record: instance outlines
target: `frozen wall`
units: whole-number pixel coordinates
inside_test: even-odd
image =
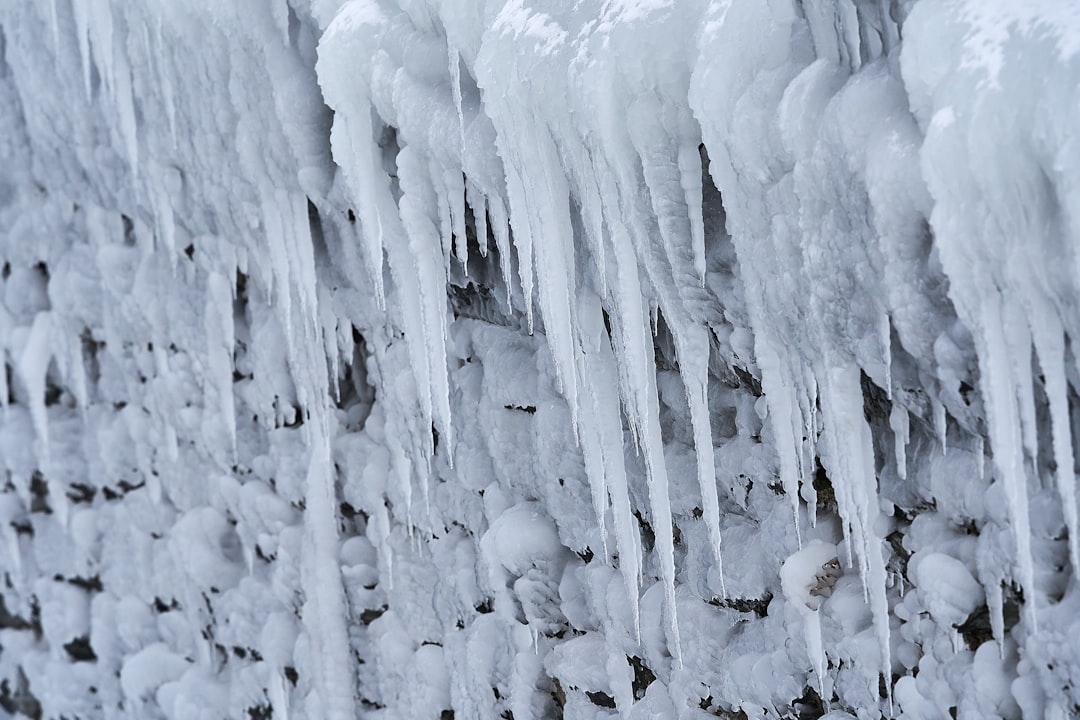
[[[1065,717],[1080,712],[1080,557],[1076,491],[1080,316],[1080,13],[1058,0],[547,0],[12,0],[0,3],[0,443],[0,715],[58,718],[454,718]]]

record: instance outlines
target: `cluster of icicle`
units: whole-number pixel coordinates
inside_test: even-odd
[[[455,441],[448,362],[448,282],[469,267],[467,235],[474,234],[483,255],[491,238],[500,260],[506,307],[544,335],[583,455],[602,541],[613,542],[636,627],[643,565],[624,461],[623,422],[644,460],[673,657],[680,658],[674,542],[658,397],[654,337],[661,325],[671,332],[690,411],[703,511],[717,568],[721,567],[720,511],[707,392],[710,367],[718,364],[759,375],[793,524],[814,520],[816,461],[829,472],[851,555],[873,612],[885,678],[891,677],[887,572],[877,521],[882,514],[874,440],[864,413],[864,376],[891,399],[895,472],[903,479],[910,415],[934,422],[943,451],[949,431],[981,437],[983,418],[995,472],[1005,488],[1030,626],[1037,628],[1038,606],[1029,536],[1027,495],[1040,467],[1038,394],[1046,393],[1052,450],[1074,571],[1080,570],[1070,398],[1079,372],[1071,340],[1080,337],[1080,257],[1072,240],[1080,236],[1080,142],[1075,122],[1080,22],[1059,4],[914,0],[612,0],[605,3],[421,0],[313,0],[307,8],[319,26],[317,83],[334,114],[330,138],[333,163],[344,172],[344,191],[318,137],[324,119],[304,53],[265,50],[262,58],[282,82],[273,99],[293,156],[284,161],[259,147],[257,117],[237,119],[242,173],[263,180],[243,198],[196,197],[223,217],[254,217],[263,226],[264,257],[241,247],[222,251],[208,286],[208,309],[228,305],[238,270],[258,276],[283,324],[289,364],[312,447],[305,512],[316,606],[306,613],[327,695],[326,717],[351,717],[354,710],[337,554],[328,385],[353,342],[321,298],[305,192],[317,205],[356,203],[365,269],[377,302],[404,331],[419,409],[416,469],[423,478],[436,435],[453,456]],[[139,178],[170,261],[177,256],[172,174],[142,160],[134,51],[152,65],[165,21],[203,12],[222,27],[245,28],[247,44],[296,46],[294,3],[276,0],[272,14],[199,2],[184,11],[153,0],[115,11],[127,28],[121,40],[109,2],[71,1],[85,93],[99,80],[112,102],[130,173]],[[724,308],[707,288],[703,175],[720,189],[746,308]],[[18,370],[39,403],[31,413],[49,459],[43,390],[49,350],[47,319],[34,324]],[[231,418],[232,316],[208,312],[209,358],[224,416]],[[173,138],[185,131],[169,72],[151,66]],[[980,567],[999,641],[1002,633],[1002,568]],[[58,57],[66,34],[64,0],[42,2]],[[227,111],[234,114],[246,99],[238,71]],[[967,401],[961,387],[977,376],[982,405]],[[295,159],[300,174],[275,187]]]
[[[874,616],[886,678],[890,672],[885,562],[874,524],[880,512],[872,436],[863,410],[862,373],[889,394],[898,474],[903,478],[910,411],[934,420],[944,450],[948,414],[971,430],[978,422],[960,395],[972,334],[995,469],[1005,485],[1014,526],[1020,585],[1034,598],[1026,486],[1038,455],[1031,350],[1044,378],[1053,429],[1053,451],[1075,569],[1078,531],[1067,377],[1076,367],[1066,339],[1077,337],[1076,221],[1068,209],[1080,164],[1066,106],[1075,91],[1075,18],[1063,17],[1060,41],[1040,43],[1022,36],[1039,25],[1039,15],[970,3],[844,2],[607,2],[600,9],[584,3],[400,3],[353,0],[335,11],[319,44],[318,78],[335,116],[331,144],[359,205],[372,281],[381,297],[384,254],[402,314],[423,412],[452,444],[446,369],[446,298],[450,264],[466,262],[466,197],[484,250],[490,221],[508,287],[519,282],[530,329],[536,304],[585,459],[599,523],[611,504],[621,571],[632,602],[639,590],[639,549],[631,521],[621,443],[621,412],[645,461],[675,655],[679,655],[668,482],[659,424],[652,334],[659,314],[672,334],[692,416],[700,488],[717,565],[722,553],[706,386],[710,346],[729,348],[724,362],[756,362],[779,454],[782,481],[798,524],[801,497],[813,517],[815,457],[826,465]],[[705,291],[701,147],[707,148],[711,177],[722,194],[744,284],[753,347],[737,347]],[[388,165],[379,140],[384,127],[395,127],[400,150]],[[1039,91],[1024,85],[1025,65],[1054,69]],[[1000,628],[1000,576],[986,579]],[[891,374],[897,353],[915,367],[900,381]],[[1024,59],[1000,68],[1004,53]],[[912,393],[912,374],[928,389]],[[1036,601],[1026,605],[1035,628]]]

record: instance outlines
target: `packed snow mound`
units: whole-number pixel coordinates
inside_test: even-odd
[[[616,0],[598,4],[551,0],[189,0],[33,0],[0,3],[0,629],[0,715],[51,718],[350,718],[1065,717],[1080,712],[1080,520],[1076,492],[1080,317],[1080,13],[1057,0]]]

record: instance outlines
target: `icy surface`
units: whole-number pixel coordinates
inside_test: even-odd
[[[0,717],[85,718],[778,718],[1066,718],[1080,713],[1080,518],[1077,503],[1080,295],[1080,12],[1062,0],[267,0],[7,0],[0,11]]]

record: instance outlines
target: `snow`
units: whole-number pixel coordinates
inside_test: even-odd
[[[0,530],[0,704],[8,714],[48,717],[500,718],[585,717],[1066,717],[1079,703],[1076,622],[1080,537],[1076,460],[1080,154],[1074,111],[1080,98],[1080,13],[1053,0],[613,1],[276,0],[270,3],[37,0],[0,5]]]
[[[954,627],[963,623],[984,601],[983,590],[962,562],[942,553],[932,553],[925,556],[918,554],[909,561],[909,567],[923,604],[934,619],[946,627]]]

